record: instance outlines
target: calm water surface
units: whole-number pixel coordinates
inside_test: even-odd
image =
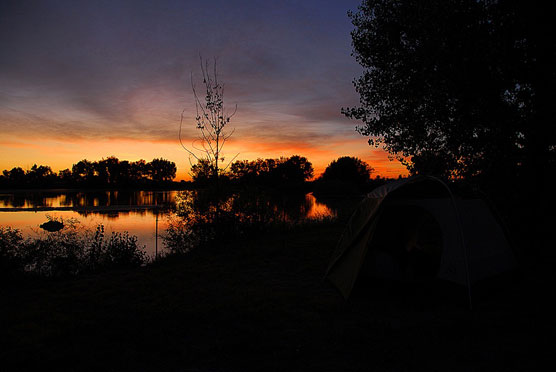
[[[156,222],[158,218],[158,234],[163,234],[168,224],[168,219],[172,216],[176,197],[180,191],[47,191],[41,192],[20,192],[0,193],[0,226],[8,226],[19,229],[27,236],[34,236],[45,232],[38,226],[47,221],[47,217],[68,220],[75,219],[80,227],[85,228],[95,229],[98,224],[104,225],[106,233],[127,231],[132,235],[137,236],[139,244],[145,246],[148,254],[153,256],[156,245]],[[313,195],[309,193],[303,197],[288,202],[290,209],[296,210],[299,218],[315,219],[325,216],[332,216],[336,213],[324,204],[317,201]],[[163,245],[159,235],[158,242],[158,251],[163,250]]]

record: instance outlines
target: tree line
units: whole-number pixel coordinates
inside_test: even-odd
[[[160,158],[147,163],[144,159],[132,162],[111,156],[98,161],[81,160],[69,168],[55,172],[47,165],[33,165],[28,171],[16,166],[10,170],[4,170],[0,176],[0,187],[26,188],[53,187],[134,187],[166,185],[176,177],[176,163]],[[239,160],[231,163],[227,170],[219,170],[219,179],[223,185],[250,186],[270,188],[299,186],[312,179],[314,175],[313,165],[306,157],[296,155],[288,157],[249,160]],[[331,162],[320,176],[314,180],[320,192],[325,194],[360,193],[368,190],[368,186],[382,180],[379,175],[372,183],[370,175],[375,171],[370,165],[355,157],[343,156]],[[214,170],[210,162],[202,159],[192,166],[190,174],[195,186],[204,187],[212,185],[214,180]]]
[[[142,160],[132,162],[125,160],[120,160],[113,156],[97,161],[91,161],[84,159],[76,163],[69,169],[60,170],[57,174],[50,166],[34,164],[29,170],[25,170],[20,167],[15,167],[10,170],[4,170],[0,176],[0,187],[31,187],[35,188],[42,187],[106,187],[153,186],[167,184],[176,177],[176,164],[166,159],[156,158],[149,162]]]
[[[375,172],[374,168],[357,157],[345,156],[340,157],[329,163],[324,172],[314,180],[314,171],[312,163],[302,156],[295,155],[290,157],[286,157],[249,160],[239,160],[231,163],[227,170],[220,169],[218,177],[222,184],[233,184],[243,187],[249,187],[253,186],[267,188],[293,187],[301,185],[308,181],[312,180],[311,190],[320,195],[331,195],[362,194],[386,181],[378,175],[372,180],[371,175]],[[201,159],[191,169],[191,175],[195,184],[199,186],[209,186],[214,184],[215,173],[211,162]]]
[[[314,170],[312,164],[306,157],[295,155],[290,157],[270,158],[266,159],[246,160],[239,160],[231,163],[226,170],[219,169],[218,176],[221,182],[233,182],[241,185],[278,186],[301,184],[314,176]],[[210,185],[214,180],[215,176],[214,163],[205,159],[201,159],[191,167],[191,175],[193,180],[196,184],[201,186]]]

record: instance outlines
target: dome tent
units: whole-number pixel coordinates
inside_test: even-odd
[[[360,204],[350,219],[337,245],[326,276],[340,291],[345,298],[349,296],[364,264],[372,275],[402,280],[418,277],[415,273],[421,272],[421,276],[429,276],[458,283],[468,288],[471,302],[471,286],[478,281],[510,270],[516,266],[516,261],[503,229],[484,200],[456,198],[444,182],[432,176],[416,176],[391,182],[372,190]],[[418,253],[419,259],[409,259]]]

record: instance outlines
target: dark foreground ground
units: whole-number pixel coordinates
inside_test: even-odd
[[[215,250],[195,251],[186,257],[168,259],[141,270],[115,272],[69,280],[1,283],[0,370],[143,371],[399,371],[417,370],[438,371],[536,371],[546,362],[551,362],[554,342],[546,306],[555,292],[543,283],[552,278],[550,263],[525,264],[522,275],[497,289],[478,291],[474,311],[466,309],[465,292],[448,286],[433,293],[423,289],[391,288],[380,285],[359,288],[349,301],[344,301],[332,286],[322,280],[331,252],[341,231],[341,226],[323,225],[281,235],[264,236],[228,245]]]

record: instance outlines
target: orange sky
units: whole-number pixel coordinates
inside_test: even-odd
[[[175,162],[178,168],[177,180],[189,180],[189,164],[186,152],[179,145],[178,141],[158,140],[154,141],[133,139],[83,139],[79,140],[34,138],[25,139],[9,136],[0,140],[0,169],[10,169],[17,166],[28,169],[34,164],[50,165],[55,171],[68,168],[81,159],[99,160],[103,157],[114,155],[120,159],[133,161],[143,159],[149,161],[155,158],[162,157]],[[366,143],[365,138],[354,133],[353,138],[331,139],[328,143],[316,146],[301,142],[297,143],[274,142],[270,140],[266,142],[255,142],[251,139],[242,140],[236,131],[236,138],[231,138],[224,149],[225,157],[230,159],[238,153],[237,159],[276,158],[282,156],[300,155],[308,158],[313,164],[316,176],[323,172],[327,165],[333,160],[341,156],[356,156],[370,164],[375,170],[374,176],[393,177],[407,174],[405,168],[396,161],[390,161],[384,151],[372,148]]]

